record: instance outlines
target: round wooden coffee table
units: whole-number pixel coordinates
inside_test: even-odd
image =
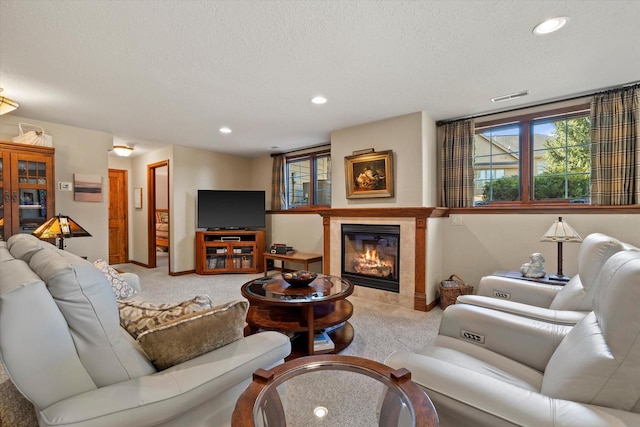
[[[353,340],[354,332],[352,325],[347,321],[353,314],[353,305],[345,298],[353,293],[353,285],[347,280],[336,276],[320,275],[306,287],[299,288],[290,286],[279,274],[275,276],[256,279],[244,284],[241,289],[241,293],[250,303],[247,320],[251,333],[261,330],[273,330],[285,333],[299,334],[300,336],[292,341],[292,355],[287,359],[314,354],[314,334],[318,331],[335,328],[328,333],[335,346],[331,352],[338,352],[347,347]]]
[[[404,368],[397,370],[378,362],[354,356],[332,355],[318,355],[299,358],[277,366],[269,370],[259,369],[253,374],[253,380],[237,401],[232,418],[232,427],[279,427],[303,425],[329,425],[333,426],[350,425],[357,421],[360,425],[434,427],[439,425],[437,413],[431,401],[422,388],[411,380],[411,373]],[[360,393],[352,392],[353,382]]]

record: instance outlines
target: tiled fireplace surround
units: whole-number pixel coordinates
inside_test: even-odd
[[[323,261],[323,271],[327,274],[339,275],[341,270],[341,224],[367,224],[400,225],[400,251],[402,255],[400,261],[400,293],[381,290],[360,286],[356,286],[353,295],[370,300],[378,301],[421,311],[427,311],[435,305],[435,301],[428,305],[426,300],[427,228],[428,218],[446,216],[447,209],[411,207],[413,208],[352,208],[322,210],[318,212],[323,218],[323,244],[324,248]]]

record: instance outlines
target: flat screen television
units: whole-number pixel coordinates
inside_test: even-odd
[[[197,199],[197,227],[210,230],[225,229],[252,229],[265,227],[265,191],[215,190],[198,190]]]

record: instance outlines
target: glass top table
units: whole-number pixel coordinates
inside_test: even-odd
[[[296,337],[292,343],[292,353],[289,358],[315,354],[314,345],[314,336],[321,331],[327,332],[333,343],[333,349],[329,352],[338,352],[345,348],[353,341],[354,333],[352,325],[347,321],[353,314],[353,305],[346,298],[353,293],[353,284],[347,280],[336,276],[320,275],[306,287],[292,287],[279,275],[251,280],[241,287],[242,296],[249,301],[250,305],[246,320],[251,333],[263,330],[276,330]]]
[[[251,281],[245,284],[241,289],[243,296],[250,300],[272,304],[323,303],[343,298],[349,295],[353,292],[353,285],[347,280],[336,276],[322,275],[318,275],[316,279],[307,286],[303,287],[291,287],[279,274],[278,276],[259,278]]]
[[[438,417],[431,401],[422,388],[411,380],[411,373],[405,369],[396,370],[379,362],[354,356],[332,355],[301,357],[268,370],[259,369],[254,374],[252,382],[238,400],[232,417],[232,427],[338,426],[365,427],[376,426],[387,427],[427,427],[438,426]]]

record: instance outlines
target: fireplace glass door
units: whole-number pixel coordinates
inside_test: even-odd
[[[342,276],[350,280],[355,284],[388,291],[399,292],[400,225],[378,225],[342,224]]]

